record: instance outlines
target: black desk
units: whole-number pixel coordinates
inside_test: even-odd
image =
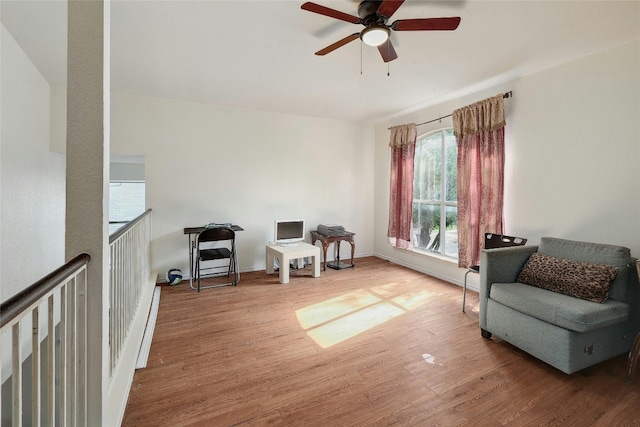
[[[196,249],[196,236],[201,232],[208,228],[205,226],[198,226],[196,227],[186,227],[183,229],[183,233],[188,236],[189,265],[190,271],[189,270],[190,280],[190,288],[195,289],[193,285],[193,272],[195,268],[194,252]],[[232,224],[228,227],[235,231],[243,231],[243,228],[235,224]]]
[[[185,227],[183,230],[184,234],[193,235],[193,234],[197,234],[203,231],[208,228],[205,226],[201,226],[197,227]],[[244,231],[244,229],[238,225],[232,224],[228,227],[235,231]]]

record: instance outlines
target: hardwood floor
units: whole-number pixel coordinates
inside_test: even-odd
[[[594,367],[591,377],[563,374],[504,342],[482,339],[478,325],[477,294],[469,292],[466,313],[461,313],[462,288],[374,257],[356,259],[355,269],[322,271],[319,278],[310,278],[310,270],[292,271],[290,284],[280,285],[276,276],[258,272],[243,274],[239,286],[203,290],[199,295],[185,284],[172,287],[163,286],[157,322],[147,368],[135,372],[123,426],[237,426],[241,425],[322,426],[570,426],[640,426],[640,378],[632,384],[624,383],[626,359],[623,355]]]

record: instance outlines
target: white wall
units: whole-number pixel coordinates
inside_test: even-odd
[[[0,147],[0,302],[4,302],[64,263],[65,203],[65,156],[49,151],[49,85],[24,53],[5,27],[0,24]],[[0,336],[2,369],[1,385],[10,374],[11,355],[10,333]],[[26,320],[21,336],[24,357],[28,356],[31,337],[30,319]],[[3,425],[7,413],[3,411]],[[41,317],[42,323],[47,319]]]
[[[176,267],[188,272],[187,238],[183,233],[183,227],[203,225],[212,222],[234,222],[245,229],[236,236],[241,271],[265,269],[264,245],[273,238],[273,223],[275,219],[304,218],[310,231],[320,223],[337,223],[356,233],[356,255],[364,255],[373,253],[373,153],[372,134],[367,139],[365,126],[349,122],[315,118],[124,94],[112,94],[112,155],[145,155],[146,187],[146,205],[153,210],[153,236],[152,249],[153,269],[163,275],[169,268]]]
[[[533,244],[545,235],[621,244],[630,247],[634,256],[640,256],[640,195],[636,188],[640,178],[640,131],[639,48],[637,42],[408,114],[401,115],[369,127],[347,122],[113,93],[112,106],[112,155],[146,156],[147,206],[154,210],[153,267],[162,275],[170,266],[187,270],[186,238],[181,228],[213,221],[233,221],[246,228],[239,236],[241,270],[264,269],[263,244],[271,239],[273,219],[285,217],[305,217],[311,229],[319,222],[341,223],[356,233],[357,255],[376,254],[461,284],[464,272],[451,263],[394,249],[387,244],[389,168],[388,127],[394,124],[423,121],[449,114],[452,110],[500,92],[513,90],[514,98],[507,100],[506,232],[528,237]],[[51,123],[52,149],[63,151],[64,128]],[[57,117],[57,106],[64,107],[64,88],[52,87],[52,117]],[[418,128],[422,133],[451,124],[446,120]],[[35,162],[26,167],[39,175],[48,170]],[[3,43],[3,66],[9,62]],[[226,178],[211,182],[203,176]],[[39,131],[29,126],[27,133]]]
[[[0,301],[4,301],[64,263],[65,169],[64,155],[49,152],[49,85],[2,24],[0,53],[1,57],[1,169],[0,189],[1,205],[1,250]]]
[[[389,126],[414,121],[418,123],[449,114],[455,109],[490,96],[512,90],[514,97],[506,100],[506,116],[505,217],[507,234],[527,237],[530,244],[537,244],[544,235],[571,239],[622,245],[630,248],[633,256],[640,257],[640,86],[640,41],[632,43],[506,83],[439,105],[397,117],[375,126],[375,252],[380,256],[438,276],[455,283],[461,283],[465,272],[452,263],[392,248],[387,241],[390,154],[388,146]],[[450,118],[438,123],[418,127],[420,133],[451,125]]]

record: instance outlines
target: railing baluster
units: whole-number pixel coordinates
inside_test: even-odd
[[[39,328],[39,308],[37,305],[32,312],[32,346],[31,350],[32,362],[32,390],[31,394],[32,414],[32,425],[40,426],[41,420],[41,386],[40,351]]]
[[[87,326],[86,293],[87,271],[85,270],[75,277],[76,283],[76,325],[77,337],[76,341],[77,351],[77,366],[74,370],[79,374],[76,376],[77,388],[77,403],[78,425],[87,426],[87,416],[86,412],[87,398],[87,386],[86,382],[87,374],[86,370],[87,362],[86,358],[87,356]]]
[[[67,405],[67,380],[66,382],[68,362],[67,347],[66,343],[68,335],[67,333],[68,305],[67,303],[68,283],[65,283],[60,290],[60,324],[59,328],[60,332],[60,352],[59,375],[59,380],[60,384],[59,389],[59,399],[58,410],[60,414],[60,426],[67,426],[68,424],[69,415],[66,411]]]
[[[13,349],[12,356],[12,374],[13,396],[13,410],[12,415],[13,427],[22,427],[22,365],[20,331],[20,323],[16,323],[13,327],[12,334]]]
[[[115,328],[116,321],[115,323],[116,314],[114,305],[114,301],[116,301],[116,295],[115,288],[114,284],[116,280],[115,275],[115,269],[116,249],[112,244],[110,247],[110,288],[109,292],[111,305],[109,311],[109,343],[110,353],[109,357],[110,363],[110,368],[113,369],[114,365],[114,352],[110,349],[112,349],[114,345],[113,338],[113,332]]]
[[[67,359],[66,384],[67,386],[66,391],[67,395],[66,402],[67,406],[65,410],[70,416],[68,420],[69,425],[73,427],[77,425],[76,400],[77,396],[76,393],[77,389],[76,376],[77,357],[76,350],[76,318],[75,313],[76,309],[75,298],[76,293],[75,278],[73,278],[68,285],[67,300],[67,338],[66,342],[67,350]]]
[[[55,381],[55,368],[56,364],[55,351],[56,340],[55,331],[55,303],[54,294],[51,294],[48,299],[47,333],[48,338],[47,355],[47,413],[45,426],[50,427],[55,427],[55,417],[56,413],[55,408],[55,396],[56,392]]]

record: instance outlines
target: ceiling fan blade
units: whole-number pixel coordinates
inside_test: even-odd
[[[343,12],[339,11],[311,2],[305,2],[301,7],[301,9],[316,13],[351,23],[358,24],[362,22],[360,18]]]
[[[406,0],[384,0],[380,6],[377,11],[378,15],[383,16],[388,18],[391,17],[404,2]]]
[[[392,44],[390,39],[386,39],[388,40],[384,43],[378,46],[378,49],[382,57],[384,62],[389,62],[398,58],[398,56]]]
[[[460,23],[461,19],[460,17],[448,17],[444,18],[435,18],[413,19],[397,20],[390,26],[393,30],[400,31],[420,31],[455,30]]]
[[[352,41],[358,38],[359,38],[360,33],[354,33],[334,43],[315,53],[315,55],[323,56]]]

